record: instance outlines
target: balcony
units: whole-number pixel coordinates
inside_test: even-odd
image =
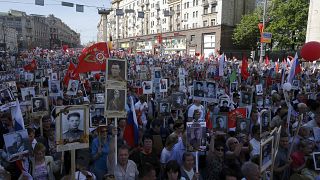
[[[155,5],[155,9],[158,10],[160,10],[160,3],[158,1]]]
[[[202,6],[205,7],[209,6],[209,4],[208,0],[203,0],[202,2]]]
[[[217,0],[210,0],[210,4],[215,5],[217,5]]]

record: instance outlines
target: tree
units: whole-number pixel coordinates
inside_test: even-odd
[[[307,25],[308,13],[309,2],[305,0],[273,0],[273,8],[270,14],[271,23],[266,27],[266,31],[271,32],[273,36],[272,35],[273,44],[273,48],[281,50],[282,49],[286,49],[295,50],[305,42]]]
[[[239,48],[249,49],[255,49],[257,46],[257,40],[260,36],[260,33],[258,27],[258,23],[260,22],[259,17],[259,10],[256,10],[256,11],[250,14],[247,14],[243,16],[239,24],[237,24],[232,37],[235,45],[239,46]]]

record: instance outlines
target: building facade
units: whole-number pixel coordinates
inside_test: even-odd
[[[143,52],[154,53],[158,52],[169,53],[174,53],[178,52],[193,55],[198,52],[206,56],[218,49],[219,50],[230,49],[234,48],[232,42],[232,35],[235,25],[240,22],[242,15],[253,11],[256,5],[256,0],[112,0],[112,7],[113,11],[107,17],[107,33],[113,36],[114,47],[117,47],[131,50],[133,52]],[[119,35],[117,40],[117,18],[119,18]],[[116,8],[121,9],[123,13],[116,14]]]
[[[12,52],[16,53],[18,50],[18,45],[17,34],[18,34],[16,30],[12,28],[4,26],[6,25],[1,23],[0,26],[0,42],[1,46],[0,47],[0,51],[3,51],[5,49],[10,52]]]
[[[16,30],[17,42],[19,50],[30,49],[37,47],[47,48],[60,47],[61,44],[66,44],[70,47],[78,47],[80,44],[80,35],[81,34],[77,33],[65,24],[58,18],[54,17],[52,14],[47,17],[42,15],[38,15],[34,14],[28,15],[24,12],[15,10],[11,10],[8,12],[0,12],[0,24],[3,23],[6,27],[11,28]]]

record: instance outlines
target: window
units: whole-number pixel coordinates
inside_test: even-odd
[[[195,28],[195,23],[192,23],[192,28]]]
[[[215,35],[211,34],[213,35],[204,35],[204,48],[214,48],[215,46]]]
[[[163,23],[166,23],[166,18],[164,18],[163,21]]]
[[[186,9],[186,3],[184,3],[184,9]]]
[[[152,3],[151,6],[151,8],[154,8],[154,3]]]
[[[198,17],[198,11],[196,11],[196,17]]]
[[[188,14],[189,15],[187,12],[187,19],[189,18]]]
[[[193,6],[195,6],[195,0],[193,0]]]
[[[180,10],[180,5],[177,5],[177,10]]]
[[[206,20],[204,21],[203,22],[203,27],[207,27],[208,25],[208,21]]]
[[[187,8],[189,8],[189,2],[187,2]]]
[[[211,19],[211,26],[214,26],[216,23],[216,19]]]
[[[184,25],[184,29],[186,29],[186,25]]]
[[[186,18],[186,14],[184,14],[184,20],[188,19]]]
[[[195,18],[195,12],[193,12],[193,18]]]
[[[211,8],[211,13],[217,12],[216,11],[216,5],[212,5]]]
[[[197,28],[198,27],[196,22],[195,24],[195,28]]]
[[[196,6],[198,6],[198,0],[196,0]]]
[[[154,17],[154,12],[152,12],[151,15],[151,17]]]
[[[204,15],[208,14],[208,8],[204,8],[204,14],[203,12]]]
[[[193,41],[195,39],[195,35],[191,35],[190,37],[190,41]]]

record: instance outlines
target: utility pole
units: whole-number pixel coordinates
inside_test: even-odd
[[[267,4],[267,0],[264,0],[263,14],[262,21],[263,25],[263,29],[262,34],[265,28],[265,20],[266,12]],[[264,47],[264,43],[260,42],[261,43],[260,46],[260,63],[264,62],[263,61],[263,55]]]

